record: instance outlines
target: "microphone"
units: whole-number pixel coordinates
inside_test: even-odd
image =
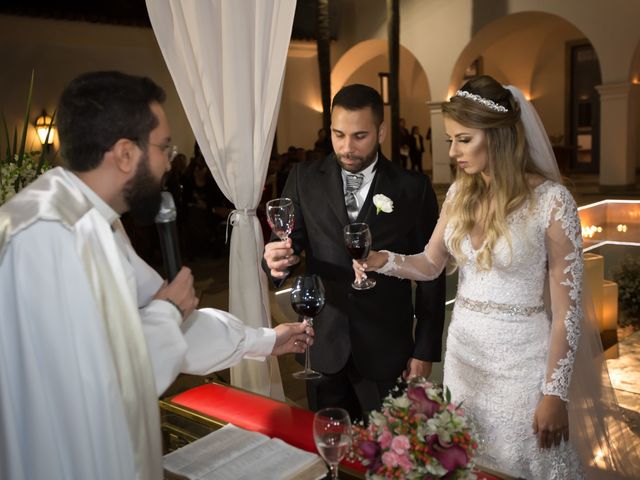
[[[169,282],[175,278],[182,265],[179,248],[176,223],[177,213],[175,203],[171,193],[164,190],[161,194],[161,203],[158,213],[155,218],[155,222],[159,236],[163,262]]]

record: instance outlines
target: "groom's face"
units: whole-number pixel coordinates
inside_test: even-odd
[[[348,110],[340,106],[335,106],[332,111],[331,120],[331,135],[333,147],[339,164],[344,170],[354,173],[360,172],[368,167],[375,159],[380,145],[384,140],[386,133],[386,127],[384,122],[378,125],[371,108],[367,107],[357,110]]]

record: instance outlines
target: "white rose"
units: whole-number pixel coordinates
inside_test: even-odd
[[[393,201],[386,196],[382,194],[376,194],[373,198],[373,202],[376,207],[376,214],[379,214],[381,211],[385,213],[389,213],[393,212]]]

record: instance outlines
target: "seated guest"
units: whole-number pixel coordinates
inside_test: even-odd
[[[304,324],[284,324],[272,329],[247,327],[230,314],[210,309],[198,311],[191,272],[184,267],[171,282],[165,281],[135,253],[122,227],[120,215],[127,211],[143,222],[152,220],[158,211],[162,181],[174,152],[167,117],[161,105],[166,95],[151,79],[114,72],[85,73],[71,82],[63,92],[58,109],[58,126],[65,166],[50,170],[0,208],[0,478],[13,480],[48,479],[58,480],[81,479],[157,480],[162,478],[160,426],[157,398],[180,372],[203,374],[229,366],[244,358],[262,358],[269,354],[304,351],[312,331]]]

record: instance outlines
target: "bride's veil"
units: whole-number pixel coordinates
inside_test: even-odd
[[[640,442],[623,421],[622,414],[617,402],[616,395],[611,383],[602,347],[592,296],[585,285],[583,300],[584,319],[582,323],[582,331],[577,351],[570,392],[569,414],[571,440],[588,466],[588,478],[599,479],[617,478],[636,479],[640,478]]]
[[[605,360],[593,303],[593,296],[585,284],[583,288],[583,296],[582,303],[584,315],[579,343],[576,354],[569,396],[569,408],[570,440],[583,460],[587,473],[587,478],[595,480],[616,479],[640,479],[640,440],[630,430],[624,422],[609,376]],[[546,177],[556,181],[561,181],[561,177],[551,145],[542,123],[533,107],[517,87],[507,86],[519,104],[530,156],[538,168],[544,172]],[[546,295],[547,306],[550,296]]]

